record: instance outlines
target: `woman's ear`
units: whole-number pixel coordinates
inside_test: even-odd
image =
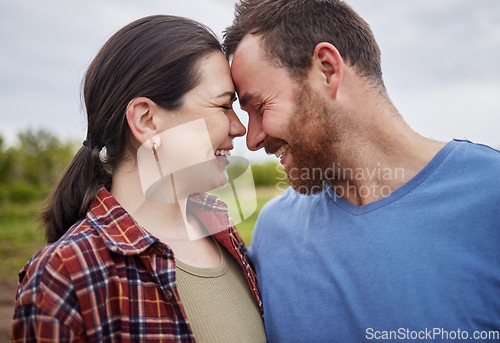
[[[331,44],[326,42],[322,42],[317,44],[314,51],[312,59],[312,65],[316,72],[316,75],[320,75],[321,85],[327,88],[328,92],[332,98],[336,99],[342,79],[344,65],[342,57],[336,48]]]
[[[132,133],[139,143],[142,144],[147,143],[151,138],[157,134],[157,130],[156,123],[154,119],[156,104],[146,97],[137,97],[130,101],[126,109],[126,116],[128,124]]]

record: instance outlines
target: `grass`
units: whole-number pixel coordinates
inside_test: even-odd
[[[35,253],[45,244],[43,237],[43,233],[37,229],[39,225],[37,218],[41,208],[41,201],[34,201],[29,203],[21,204],[10,203],[3,201],[0,207],[0,279],[17,279],[18,272],[31,257]],[[279,195],[280,191],[274,187],[267,187],[265,188],[257,188],[257,210],[248,218],[237,225],[238,232],[248,247],[251,243],[253,230],[258,214],[265,203],[273,197]]]
[[[17,204],[3,202],[0,211],[0,278],[17,278],[17,273],[30,258],[37,251],[44,245],[43,233],[37,229],[38,224],[36,219],[40,210],[41,203],[39,201],[26,204]]]

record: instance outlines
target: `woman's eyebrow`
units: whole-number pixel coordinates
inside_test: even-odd
[[[231,101],[232,100],[234,101],[236,99],[236,95],[234,91],[227,91],[217,96],[216,98],[229,97]]]

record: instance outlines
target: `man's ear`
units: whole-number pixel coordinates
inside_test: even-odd
[[[337,96],[342,78],[344,65],[342,57],[336,48],[331,44],[326,42],[322,42],[317,44],[314,51],[312,59],[312,66],[319,77],[321,82],[321,86],[326,88],[331,97],[335,99]]]
[[[137,97],[130,101],[126,110],[126,116],[128,124],[132,133],[139,143],[143,144],[146,142],[158,132],[154,118],[155,103],[146,97]]]

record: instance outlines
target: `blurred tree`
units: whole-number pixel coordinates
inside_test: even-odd
[[[0,134],[0,194],[16,202],[23,202],[33,197],[45,196],[71,160],[74,155],[76,148],[75,142],[64,142],[48,131],[42,129],[35,131],[29,129],[18,133],[18,143],[11,147],[5,147],[4,140]],[[271,186],[287,184],[286,176],[280,164],[276,162],[265,162],[257,164],[252,163],[251,166],[256,186]],[[247,167],[236,165],[232,167],[234,173],[240,174]]]
[[[18,162],[20,176],[23,181],[36,186],[51,184],[57,179],[62,171],[71,160],[74,154],[74,144],[67,142],[63,143],[55,136],[49,132],[44,130],[39,130],[35,132],[28,130],[18,134],[19,145],[18,154],[23,157]]]
[[[31,129],[18,133],[18,143],[10,147],[5,147],[4,139],[0,135],[0,195],[4,201],[25,202],[31,199],[36,198],[44,197],[67,165],[71,160],[74,154],[75,144],[71,142],[62,142],[55,136],[51,133],[45,130],[32,131]]]
[[[13,172],[15,165],[15,152],[13,148],[6,149],[4,146],[4,139],[2,135],[0,135],[0,184],[7,183],[13,174]]]

